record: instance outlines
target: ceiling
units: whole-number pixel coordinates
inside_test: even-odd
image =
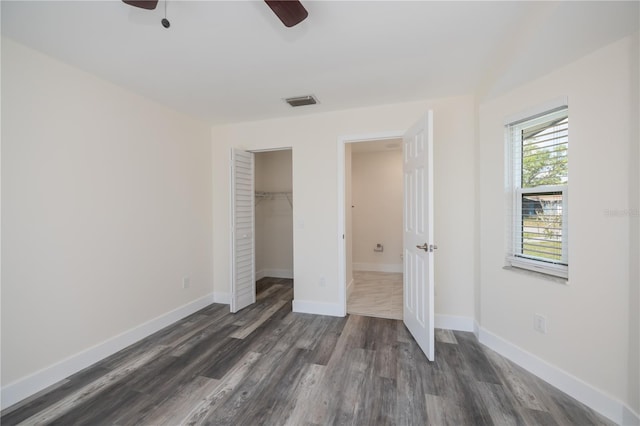
[[[353,1],[302,1],[310,16],[298,26],[286,29],[263,1],[169,1],[166,6],[171,27],[165,30],[160,23],[165,5],[162,0],[155,11],[138,10],[118,1],[5,1],[1,1],[1,34],[182,112],[215,124],[283,117],[397,102],[470,94],[483,98],[491,97],[541,75],[639,29],[640,3],[605,1],[575,2]],[[320,104],[293,109],[282,101],[282,97],[316,94]]]

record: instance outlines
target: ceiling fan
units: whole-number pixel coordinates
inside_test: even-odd
[[[291,27],[303,21],[308,16],[308,12],[298,0],[264,0],[265,2],[282,22],[287,27]],[[126,4],[143,9],[152,10],[156,8],[159,0],[121,0]]]

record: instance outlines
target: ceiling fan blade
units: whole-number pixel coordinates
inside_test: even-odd
[[[152,10],[155,9],[158,3],[158,0],[121,0],[126,4],[136,7],[148,10]]]
[[[291,27],[303,21],[308,16],[308,12],[300,2],[296,0],[264,0],[267,4],[278,17],[286,27]]]

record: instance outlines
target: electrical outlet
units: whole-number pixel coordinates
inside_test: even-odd
[[[545,334],[547,333],[546,322],[546,318],[543,316],[539,314],[534,314],[534,330],[539,332],[540,333]]]
[[[182,288],[184,289],[188,289],[190,286],[190,277],[188,276],[184,276],[182,280]]]

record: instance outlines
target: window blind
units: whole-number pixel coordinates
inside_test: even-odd
[[[567,107],[562,107],[506,126],[510,145],[510,165],[508,172],[511,190],[511,202],[507,212],[512,218],[509,232],[508,257],[525,263],[530,262],[538,270],[548,264],[553,269],[555,265],[566,268],[568,234],[567,230],[568,164],[569,117]]]

